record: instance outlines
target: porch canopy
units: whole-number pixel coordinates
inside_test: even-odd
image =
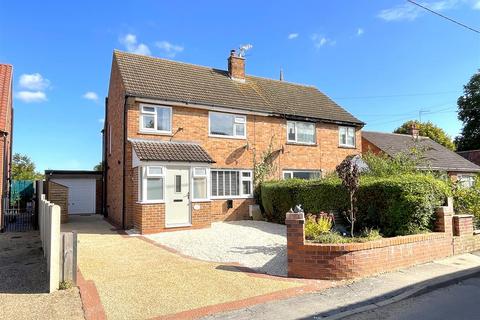
[[[188,142],[178,142],[153,140],[139,139],[129,139],[132,145],[134,152],[133,167],[139,166],[143,162],[177,162],[198,163],[211,164],[215,162],[202,146],[196,143]]]

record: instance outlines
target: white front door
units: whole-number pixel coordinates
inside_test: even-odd
[[[166,198],[165,207],[165,219],[166,227],[188,226],[191,225],[190,212],[190,193],[189,195],[190,187],[190,167],[167,167],[165,200]]]

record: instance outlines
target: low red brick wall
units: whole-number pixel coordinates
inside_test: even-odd
[[[306,242],[304,232],[304,214],[288,213],[286,221],[287,233],[288,275],[292,277],[333,280],[350,279],[364,277],[428,262],[455,254],[468,252],[480,249],[480,235],[473,235],[472,216],[453,216],[453,208],[451,204],[446,207],[442,207],[437,210],[436,232],[423,234],[389,238],[363,243],[333,244],[319,244]]]

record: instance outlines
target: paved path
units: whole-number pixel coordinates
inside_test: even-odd
[[[465,254],[421,265],[352,282],[347,282],[337,287],[318,292],[309,293],[301,296],[278,301],[273,301],[229,312],[217,314],[205,317],[205,319],[265,319],[319,319],[336,316],[356,308],[374,306],[386,300],[416,289],[435,281],[442,281],[451,277],[474,271],[480,272],[480,257],[473,254]]]
[[[286,226],[278,224],[259,221],[214,222],[210,228],[160,233],[147,236],[148,238],[178,251],[185,255],[212,262],[237,263],[261,273],[283,276],[287,276],[286,231]]]
[[[84,319],[81,301],[77,287],[48,294],[47,289],[46,259],[44,260],[38,231],[34,232],[4,233],[0,234],[0,319]]]
[[[420,319],[425,320],[448,319],[466,319],[480,319],[480,311],[479,307],[480,297],[480,277],[474,277],[453,285],[427,293],[423,295],[404,300],[372,311],[354,315],[350,317],[345,318],[345,320],[352,320],[356,319],[361,320],[379,319],[392,320],[413,320]]]
[[[84,279],[93,281],[105,313],[108,319],[143,319],[168,315],[187,317],[203,315],[247,306],[269,300],[283,298],[331,286],[333,282],[323,281],[308,282],[242,272],[238,268],[228,264],[206,262],[188,258],[168,250],[143,237],[122,235],[112,230],[112,226],[97,216],[87,217],[71,217],[71,222],[63,226],[64,230],[75,229],[79,231],[78,264]]]

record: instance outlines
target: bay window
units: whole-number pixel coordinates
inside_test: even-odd
[[[146,105],[142,104],[140,107],[140,131],[150,133],[171,133],[172,111],[171,107],[150,105]]]
[[[211,169],[211,192],[212,198],[219,198],[242,197],[250,197],[252,194],[252,174],[253,174],[251,170],[235,170]]]
[[[341,127],[343,126],[339,127],[339,145],[345,147],[355,147],[355,128],[353,127]]]
[[[225,113],[213,112],[209,112],[209,134],[213,136],[217,136],[235,138],[239,138],[243,139],[246,138],[246,116],[242,115],[238,115]]]
[[[308,122],[292,121],[287,121],[287,141],[289,142],[303,144],[315,144],[316,142],[315,127],[315,123]]]
[[[149,166],[145,167],[139,167],[139,202],[160,202],[164,200],[164,190],[165,172],[163,167],[159,166]]]

